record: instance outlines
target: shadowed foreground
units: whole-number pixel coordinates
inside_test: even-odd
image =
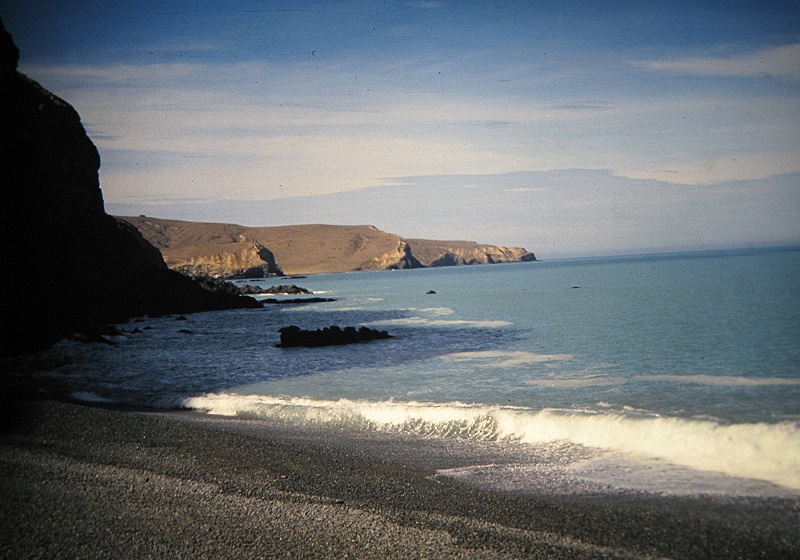
[[[798,556],[797,501],[717,502],[695,499],[532,498],[480,491],[432,474],[430,469],[377,459],[370,451],[331,435],[328,444],[314,443],[256,422],[204,418],[194,414],[114,410],[50,401],[31,400],[11,405],[17,425],[6,425],[0,441],[0,558],[284,557],[433,558],[635,558],[658,557],[693,558],[786,558]]]

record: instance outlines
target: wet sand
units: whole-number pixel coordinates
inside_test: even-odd
[[[523,558],[800,558],[800,501],[777,499],[727,499],[589,495],[555,496],[517,495],[481,490],[435,474],[435,470],[464,464],[464,457],[421,437],[396,440],[271,426],[258,422],[204,417],[195,413],[130,410],[31,398],[5,404],[6,420],[0,438],[0,558]]]

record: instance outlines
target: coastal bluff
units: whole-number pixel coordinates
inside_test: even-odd
[[[232,224],[183,221],[137,216],[120,218],[135,227],[147,241],[160,250],[168,267],[191,276],[207,276],[227,278],[246,277],[262,277],[279,274],[291,275],[415,268],[528,261],[536,260],[533,254],[520,247],[507,248],[466,241],[437,241],[421,239],[406,239],[396,234],[384,232],[371,225],[329,225],[317,224],[262,227],[251,227]]]
[[[136,316],[260,306],[254,299],[207,289],[194,280],[168,269],[157,249],[151,246],[132,225],[106,214],[99,182],[100,157],[73,107],[17,70],[19,51],[0,19],[0,128],[2,135],[0,182],[4,189],[0,223],[6,272],[3,281],[3,315],[0,355],[7,356],[45,349],[61,338],[77,333],[92,335],[106,324],[122,322]]]

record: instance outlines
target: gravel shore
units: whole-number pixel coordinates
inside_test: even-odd
[[[27,399],[5,404],[6,419],[0,439],[0,558],[627,558],[800,558],[800,506],[798,500],[575,496],[567,497],[524,496],[484,491],[434,474],[448,459],[433,452],[426,462],[380,453],[380,445],[337,436],[304,435],[251,422],[208,418],[195,414],[115,409],[48,400]]]

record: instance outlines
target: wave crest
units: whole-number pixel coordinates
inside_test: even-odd
[[[459,402],[443,403],[336,400],[317,400],[309,398],[288,398],[254,395],[209,394],[184,400],[184,406],[213,414],[251,417],[292,424],[363,430],[412,433],[420,435],[467,439],[479,441],[517,441],[523,443],[540,443],[561,441],[663,460],[695,469],[720,472],[728,475],[764,480],[794,489],[800,489],[800,425],[791,422],[724,425],[711,421],[603,411],[535,410],[525,408],[465,404]]]

